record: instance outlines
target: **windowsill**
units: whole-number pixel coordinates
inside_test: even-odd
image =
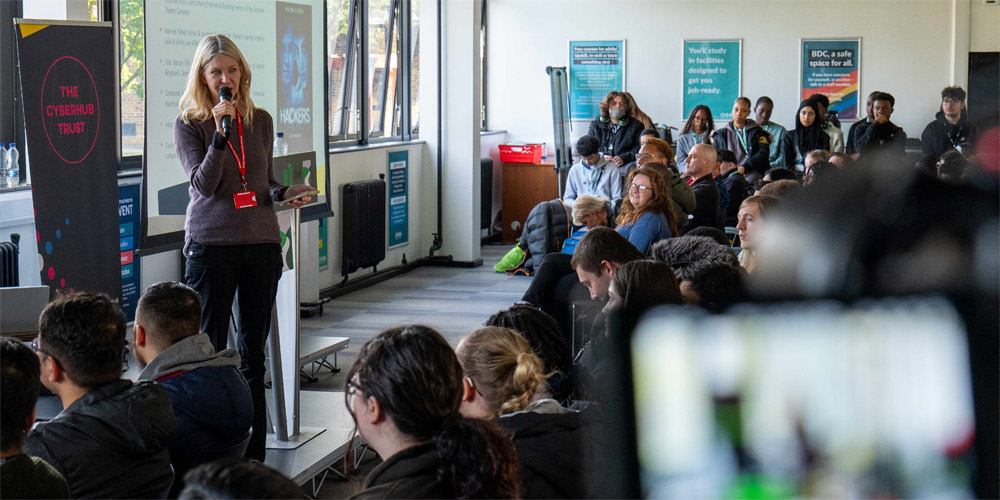
[[[22,191],[27,191],[31,189],[31,185],[26,183],[22,183],[16,186],[0,188],[0,194],[15,192]]]
[[[418,139],[407,141],[393,140],[382,142],[371,143],[364,145],[355,144],[348,146],[331,146],[329,150],[329,154],[334,154],[391,148],[427,143],[426,141]]]

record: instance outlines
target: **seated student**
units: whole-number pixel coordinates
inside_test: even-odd
[[[599,153],[600,143],[594,136],[583,136],[577,142],[577,151],[581,157],[581,161],[572,166],[568,174],[563,198],[563,202],[568,206],[572,206],[575,200],[582,195],[589,195],[614,200],[622,198],[621,177],[619,169],[609,163]]]
[[[943,154],[954,149],[964,152],[971,152],[971,144],[975,142],[978,132],[976,125],[968,119],[965,103],[966,93],[961,87],[950,86],[944,88],[941,93],[942,100],[940,111],[936,114],[935,119],[926,126],[921,136],[921,143],[922,153],[918,164],[928,172],[932,172]]]
[[[769,217],[778,202],[778,198],[762,195],[755,195],[744,200],[739,209],[739,218],[737,226],[741,250],[738,257],[741,265],[748,274],[752,274],[758,262],[757,251],[765,219]]]
[[[755,116],[755,120],[759,126],[771,135],[771,140],[768,161],[770,168],[785,166],[784,150],[781,146],[787,133],[787,129],[781,125],[769,120],[773,111],[773,100],[767,96],[762,96],[757,101],[754,108]]]
[[[629,104],[628,98],[621,91],[610,91],[600,103],[600,115],[591,122],[587,135],[595,137],[599,140],[599,151],[608,162],[620,167],[632,162],[639,148],[639,135],[644,128],[642,122],[632,117],[633,110]]]
[[[572,255],[576,245],[581,237],[589,230],[598,226],[613,224],[613,220],[610,220],[607,207],[608,200],[604,198],[600,198],[588,195],[582,195],[574,203],[571,211],[572,221],[575,229],[569,238],[564,241],[562,249],[562,254]]]
[[[718,157],[719,173],[717,180],[720,186],[720,196],[724,190],[728,197],[728,203],[725,212],[725,225],[734,225],[739,206],[745,197],[749,184],[735,163],[735,156],[730,150],[717,150]]]
[[[854,161],[852,157],[845,153],[832,153],[828,161],[833,164],[840,169],[850,168],[854,165]]]
[[[883,92],[876,95],[873,102],[874,121],[858,133],[855,143],[861,156],[874,156],[884,153],[889,154],[891,158],[901,159],[903,155],[907,136],[903,129],[890,121],[894,108],[895,98],[890,94]]]
[[[677,140],[676,163],[679,170],[682,174],[686,172],[686,165],[690,152],[696,144],[701,144],[712,145],[712,136],[715,131],[715,127],[710,108],[704,105],[697,105],[692,110],[679,135]]]
[[[668,168],[658,169],[663,176],[671,195],[674,211],[678,219],[677,224],[678,228],[682,228],[687,222],[687,215],[693,212],[696,207],[696,199],[694,193],[684,180],[677,174],[676,167],[671,167],[670,163],[673,162],[674,153],[668,142],[657,139],[648,139],[637,156],[637,166],[641,167],[646,165],[661,164]]]
[[[35,420],[36,401],[39,393],[40,369],[38,358],[28,346],[10,337],[0,337],[0,422],[0,489],[4,498],[42,499],[50,498],[69,499],[69,491],[66,481],[61,474],[43,459],[24,454],[21,449],[25,433],[30,430]]]
[[[782,146],[785,150],[786,166],[789,170],[801,169],[807,153],[814,150],[830,150],[830,137],[824,130],[820,122],[816,103],[807,99],[800,103],[795,120],[795,128],[786,135]]]
[[[582,239],[572,258],[571,265],[577,274],[580,283],[588,289],[593,300],[606,300],[611,279],[617,267],[633,260],[641,259],[643,255],[626,239],[615,231],[608,228],[595,228]]]
[[[175,418],[166,391],[154,382],[132,382],[121,377],[126,325],[122,310],[105,295],[78,292],[57,297],[43,310],[39,322],[39,334],[33,346],[41,358],[41,383],[61,399],[64,410],[53,420],[39,424],[28,435],[24,451],[45,460],[62,473],[67,480],[72,498],[149,498],[165,496],[174,478],[167,446],[176,427]]]
[[[711,311],[719,311],[741,300],[742,296],[742,269],[736,255],[731,248],[720,244],[710,238],[694,236],[686,236],[663,241],[654,246],[652,255],[655,260],[668,263],[673,270],[679,282],[679,287],[687,305],[695,305]]]
[[[617,269],[609,288],[609,301],[605,309],[606,313],[618,316],[619,326],[629,332],[633,330],[645,312],[659,305],[673,304],[678,305],[685,303],[677,279],[670,266],[664,262],[649,260],[636,260],[628,263]]]
[[[352,498],[519,498],[518,462],[513,443],[500,432],[495,423],[463,417],[459,410],[462,400],[463,370],[451,346],[438,332],[425,326],[409,325],[386,330],[365,343],[346,375],[345,400],[359,432],[369,445],[383,460],[365,479],[362,490]]]
[[[820,161],[812,164],[806,171],[802,181],[803,188],[804,187],[812,185],[817,179],[825,177],[832,174],[837,171],[837,166],[828,161]]]
[[[628,197],[623,201],[615,230],[625,237],[644,255],[651,244],[678,234],[675,215],[670,194],[663,176],[656,170],[647,165],[630,173],[628,179]]]
[[[772,182],[764,186],[755,193],[755,195],[761,195],[772,196],[783,200],[792,194],[801,190],[802,186],[798,181],[789,179],[784,179]]]
[[[687,181],[695,193],[697,204],[695,211],[685,227],[685,233],[698,227],[707,226],[723,229],[722,223],[719,188],[712,175],[717,165],[717,152],[715,148],[704,144],[697,144],[691,150],[688,157],[688,164],[687,174],[690,176]]]
[[[725,149],[734,153],[737,165],[745,169],[744,174],[752,181],[758,180],[769,167],[771,136],[753,120],[749,118],[751,103],[747,97],[739,97],[734,102],[732,113],[733,119],[715,132],[713,136],[713,145],[718,149]]]
[[[130,341],[132,351],[142,370],[137,380],[158,382],[168,393],[178,425],[168,446],[177,478],[172,489],[178,492],[183,485],[182,476],[191,465],[184,455],[189,452],[217,450],[232,447],[248,437],[253,420],[253,407],[249,387],[239,371],[240,355],[231,348],[216,353],[209,337],[199,333],[202,307],[200,295],[188,286],[174,282],[160,282],[149,287],[138,300],[135,317],[134,338]]]
[[[874,97],[882,92],[877,90],[869,94],[866,101],[866,116],[861,118],[851,126],[846,135],[845,153],[853,159],[857,159],[859,151],[858,151],[855,143],[856,139],[864,128],[874,121],[873,103]]]
[[[937,176],[940,180],[952,184],[964,184],[966,181],[966,172],[970,166],[970,162],[966,159],[962,153],[957,150],[952,150],[944,153],[938,161],[936,166]]]
[[[511,436],[519,462],[522,498],[585,498],[587,491],[587,457],[590,453],[587,433],[588,423],[580,412],[563,408],[546,390],[547,375],[542,362],[533,352],[527,341],[513,330],[496,327],[485,327],[472,332],[459,343],[456,352],[465,374],[463,382],[461,412],[466,417],[498,422]]]
[[[808,98],[816,104],[821,127],[830,138],[830,152],[844,152],[845,148],[843,131],[839,127],[839,120],[835,123],[829,115],[829,99],[825,94],[815,93]]]
[[[551,375],[548,380],[549,393],[557,400],[563,401],[571,390],[566,378],[571,374],[573,355],[569,336],[565,334],[553,317],[540,310],[525,304],[516,304],[510,308],[500,311],[491,316],[483,325],[505,328],[515,331],[527,340],[532,350],[543,362],[544,372]]]
[[[825,150],[814,150],[807,153],[803,161],[803,172],[808,171],[810,167],[814,164],[818,162],[823,162],[828,161],[831,156],[829,152]]]
[[[291,480],[270,467],[252,460],[247,461],[231,458],[216,461],[199,466],[188,472],[184,479],[185,486],[178,497],[182,500],[239,499],[305,499],[309,498],[302,489]]]

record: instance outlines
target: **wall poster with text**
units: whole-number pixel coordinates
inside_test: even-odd
[[[625,91],[625,55],[626,45],[624,40],[616,41],[569,41],[569,72],[570,118],[574,120],[591,120],[600,115],[599,103],[611,91]]]
[[[741,94],[742,48],[742,39],[730,40],[683,40],[683,113],[682,120],[686,120],[694,106],[705,105],[711,109],[717,128],[732,118],[732,104]]]
[[[276,2],[277,79],[277,97],[278,113],[274,129],[275,133],[282,132],[288,144],[288,153],[298,153],[313,150],[312,125],[313,114],[310,76],[311,42],[311,6],[299,4]]]
[[[409,211],[408,206],[408,150],[394,151],[388,153],[388,187],[389,191],[388,226],[388,248],[395,248],[408,244]]]
[[[830,101],[829,111],[836,112],[839,120],[855,121],[858,116],[860,73],[860,38],[848,39],[801,39],[801,96],[803,100],[814,94],[822,94],[828,97]]]

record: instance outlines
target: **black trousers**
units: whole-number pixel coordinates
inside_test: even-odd
[[[240,371],[248,382],[253,402],[254,414],[252,435],[245,457],[264,462],[267,427],[264,379],[265,371],[265,345],[270,326],[271,314],[282,269],[280,245],[273,243],[237,245],[203,245],[193,241],[188,243],[186,253],[185,282],[200,294],[202,301],[202,331],[209,336],[216,351],[227,349],[229,326],[234,298],[238,299],[238,348],[241,358]]]
[[[576,300],[584,300],[589,299],[589,291],[580,283],[577,275],[571,264],[572,255],[557,252],[553,252],[545,255],[532,276],[532,281],[522,297],[522,301],[531,303],[539,307],[543,311],[554,317],[565,333],[570,336],[572,330],[572,319],[569,309],[569,304]]]

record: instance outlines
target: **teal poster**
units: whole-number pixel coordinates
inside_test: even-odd
[[[389,249],[408,244],[408,151],[388,152],[389,207],[388,214],[389,221],[388,240]]]
[[[683,119],[687,119],[692,109],[698,105],[706,105],[711,109],[714,120],[719,127],[725,121],[731,120],[733,103],[741,94],[741,40],[685,40],[683,48],[684,72]]]
[[[571,119],[582,119],[591,120],[600,114],[599,104],[606,94],[614,90],[625,91],[625,40],[619,41],[570,41],[569,87],[570,93],[570,111]]]

